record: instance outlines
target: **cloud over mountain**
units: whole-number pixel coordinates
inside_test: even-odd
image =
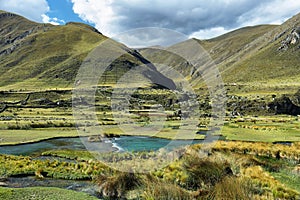
[[[70,0],[74,3],[73,10],[83,19],[94,24],[98,29],[105,34],[109,35],[136,28],[147,27],[160,27],[172,29],[183,33],[189,35],[201,37],[205,37],[214,36],[245,25],[254,25],[266,23],[280,23],[300,11],[300,1],[294,0],[271,0],[267,1],[255,0],[251,1],[247,0],[215,0],[211,1],[201,0],[196,1],[192,0],[181,1],[179,0],[171,0],[167,1],[155,0],[150,1],[146,0],[88,0]]]
[[[21,0],[23,1],[17,0],[0,0],[0,10],[3,10],[16,13],[26,17],[27,18],[34,21],[42,22],[43,18],[42,15],[48,12],[49,11],[49,7],[47,1],[45,0]]]

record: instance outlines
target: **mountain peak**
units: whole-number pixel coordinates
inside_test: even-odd
[[[75,22],[69,22],[65,24],[68,26],[68,25],[72,25],[80,27],[87,30],[90,30],[97,33],[102,35],[102,33],[98,31],[99,30],[89,25],[83,23]]]
[[[21,18],[25,20],[29,21],[29,20],[17,14],[11,12],[3,11],[5,10],[0,10],[0,22],[2,18],[11,17],[15,18],[16,16],[18,19],[22,19]]]

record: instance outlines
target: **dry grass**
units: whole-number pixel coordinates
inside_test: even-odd
[[[125,172],[119,172],[115,174],[110,176],[102,175],[100,175],[95,179],[99,186],[99,189],[100,193],[103,197],[111,199],[115,199],[124,198],[126,194],[128,191],[133,189],[138,186],[140,181],[137,175],[133,173]]]
[[[142,193],[142,198],[148,200],[168,200],[172,199],[175,200],[190,200],[194,199],[192,193],[189,192],[185,190],[177,185],[171,183],[165,182],[154,177],[148,176],[148,177],[144,179],[143,183],[144,187],[142,187],[143,192]]]
[[[220,141],[216,143],[215,144],[212,150],[215,151],[230,152],[242,154],[247,154],[267,157],[281,159],[287,159],[292,160],[299,161],[300,157],[300,154],[299,143],[295,143],[291,144],[291,146],[279,144],[266,143],[258,142],[242,142],[238,141],[230,142]]]
[[[213,190],[209,196],[213,199],[224,199],[229,200],[233,199],[246,200],[254,199],[254,195],[252,189],[253,191],[253,186],[250,180],[245,179],[241,178],[231,177],[226,177],[216,184]]]

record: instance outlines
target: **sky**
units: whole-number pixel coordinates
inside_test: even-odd
[[[204,39],[212,38],[241,27],[262,24],[280,24],[300,11],[300,0],[0,0],[0,10],[4,10],[16,13],[36,22],[52,23],[57,25],[72,21],[87,23],[95,27],[102,33],[110,37],[119,33],[137,28],[152,27],[158,27],[173,30],[181,33],[190,38],[195,37],[195,38]]]

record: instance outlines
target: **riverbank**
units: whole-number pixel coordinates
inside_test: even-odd
[[[38,155],[46,151],[57,150],[71,150],[78,151],[76,150],[84,151],[105,153],[114,152],[128,152],[151,151],[155,151],[161,148],[169,148],[171,149],[192,144],[200,143],[204,140],[172,140],[155,137],[137,136],[121,136],[117,137],[107,138],[105,140],[99,141],[95,141],[91,142],[89,137],[76,137],[62,138],[50,139],[38,142],[32,143],[14,145],[4,146],[0,146],[0,154],[17,155]]]
[[[95,136],[99,135],[94,133],[96,132],[85,133],[81,135],[74,129],[37,129],[32,130],[1,130],[0,137],[0,146],[12,146],[16,145],[29,144],[45,141],[53,139],[66,138],[71,138],[82,137],[87,136],[87,137],[91,136]],[[177,133],[171,132],[164,132],[154,135],[143,133],[133,135],[125,134],[115,130],[109,130],[106,137],[121,136],[141,136],[159,138],[173,140],[171,139],[189,140],[193,139],[200,140],[204,140],[204,135],[198,135],[196,133],[194,138],[190,137],[183,137],[185,136],[175,137]]]
[[[297,171],[296,165],[299,161],[299,143],[290,146],[279,144],[244,142],[223,142],[219,141],[211,150],[210,156],[206,157],[198,157],[199,152],[201,145],[195,145],[188,150],[180,159],[163,168],[153,168],[153,177],[143,185],[132,188],[124,188],[124,194],[134,192],[137,194],[144,194],[149,184],[154,181],[160,181],[156,191],[160,191],[161,187],[166,187],[171,181],[177,184],[171,185],[165,192],[172,188],[172,191],[181,191],[181,187],[190,191],[195,191],[194,188],[186,188],[190,180],[198,180],[210,181],[211,174],[221,176],[216,180],[218,185],[211,189],[218,189],[220,184],[224,184],[225,189],[227,185],[233,186],[233,191],[239,186],[248,185],[252,187],[244,190],[247,195],[254,189],[260,189],[261,193],[254,193],[263,197],[269,197],[280,198],[284,195],[290,199],[297,199],[299,196],[299,179],[295,179],[292,175]],[[119,185],[132,178],[131,174],[121,173],[114,171],[107,166],[94,159],[91,155],[87,157],[88,152],[69,151],[53,151],[47,153],[47,156],[53,157],[53,160],[43,159],[35,159],[29,156],[22,156],[0,155],[1,171],[1,175],[11,178],[19,177],[16,181],[22,185],[23,181],[34,176],[38,177],[47,184],[49,178],[55,180],[65,179],[69,182],[81,180],[90,180],[101,181],[101,187],[97,187],[101,193],[102,184],[113,184],[109,191],[113,192]],[[109,154],[115,164],[122,166],[129,162],[135,162],[137,157],[131,157],[126,154],[117,156],[112,154]],[[146,165],[153,161],[152,152],[146,153],[134,154]],[[136,179],[141,180],[146,180],[143,174],[136,174]],[[284,182],[286,185],[280,183],[285,177],[290,178]],[[247,181],[251,178],[253,182],[244,182],[240,179],[243,178]],[[193,171],[198,166],[203,166],[197,169],[195,176]],[[269,173],[273,173],[278,179],[273,178]],[[27,195],[27,188],[21,190]],[[7,192],[16,190],[14,189],[8,189]],[[210,182],[205,182],[206,185],[210,185]],[[229,182],[223,183],[227,178]],[[78,199],[74,192],[74,198]],[[62,159],[68,158],[70,161]]]
[[[172,139],[188,140],[192,139],[197,140],[204,140],[207,129],[202,130],[198,129],[198,134],[184,134],[190,131],[184,126],[175,127],[167,125],[155,134],[145,131],[141,132],[135,131],[134,133],[124,132],[116,125],[104,125],[100,127],[88,127],[84,128],[80,127],[79,133],[75,128],[70,127],[44,128],[37,128],[25,130],[12,130],[4,129],[0,130],[0,146],[5,146],[39,142],[55,138],[69,138],[83,136],[97,136],[100,132],[104,132],[108,137],[117,136],[140,136],[160,138],[174,140]],[[220,138],[230,141],[241,141],[264,142],[295,142],[299,141],[300,133],[300,120],[296,117],[281,115],[274,116],[260,116],[255,117],[249,116],[234,118],[226,118],[224,125],[220,131]],[[191,132],[196,130],[190,130]]]

